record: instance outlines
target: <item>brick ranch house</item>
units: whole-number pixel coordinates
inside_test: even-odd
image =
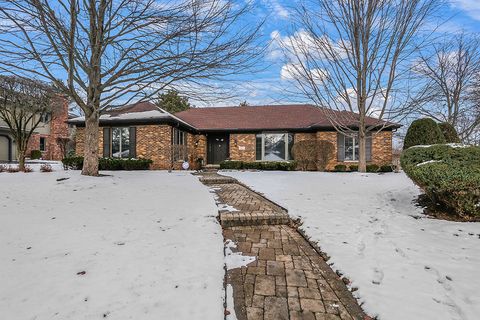
[[[69,117],[68,108],[68,100],[62,97],[58,97],[52,102],[56,104],[54,111],[46,115],[30,138],[26,154],[28,158],[32,150],[40,150],[42,154],[42,159],[47,160],[60,160],[64,157],[61,149],[56,140],[60,137],[65,138],[70,138],[70,131],[67,122]],[[10,130],[7,125],[0,120],[0,162],[9,162],[17,160],[15,141],[11,135]]]
[[[337,132],[319,108],[309,105],[242,106],[236,107],[194,108],[173,115],[148,102],[143,102],[114,109],[100,116],[100,134],[99,143],[100,153],[105,157],[119,157],[126,158],[133,157],[153,159],[152,169],[179,169],[184,161],[188,161],[191,168],[198,168],[200,162],[204,165],[217,164],[225,160],[258,161],[281,161],[292,160],[291,149],[294,142],[305,140],[328,140],[335,146],[335,153],[326,168],[331,170],[338,164],[354,164],[358,158],[358,143],[355,138],[349,137]],[[368,126],[377,126],[382,129],[373,132],[367,141],[367,162],[380,165],[392,163],[392,131],[397,129],[399,125],[368,117],[367,122]],[[80,117],[68,121],[76,126],[76,153],[82,155],[84,151],[84,118]],[[340,111],[340,116],[354,119],[354,114]]]

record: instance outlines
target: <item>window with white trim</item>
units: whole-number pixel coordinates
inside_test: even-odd
[[[117,158],[130,158],[130,132],[128,127],[118,127],[116,128],[112,128],[112,132],[111,151],[112,157]]]
[[[359,150],[358,137],[356,136],[349,136],[345,135],[344,142],[344,147],[345,153],[344,160],[347,161],[358,161],[359,155]]]
[[[269,161],[284,161],[292,159],[291,153],[291,149],[293,145],[293,134],[289,133],[262,133],[256,135],[256,160]]]

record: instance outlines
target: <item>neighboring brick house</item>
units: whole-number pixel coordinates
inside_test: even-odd
[[[291,148],[294,142],[308,139],[329,141],[334,145],[335,153],[326,169],[333,169],[336,164],[352,164],[358,160],[358,144],[357,139],[343,135],[335,130],[320,108],[310,105],[245,106],[239,107],[194,108],[173,115],[160,109],[150,102],[143,102],[115,109],[102,115],[100,119],[100,135],[99,142],[100,154],[106,157],[139,157],[153,160],[153,169],[178,169],[185,160],[189,162],[191,167],[198,168],[199,164],[218,164],[225,159],[248,161],[284,161],[292,159]],[[367,117],[367,125],[377,128],[367,140],[367,162],[381,165],[392,163],[392,131],[397,129],[399,125]],[[76,137],[76,154],[84,154],[84,120],[81,116],[68,122],[77,126]],[[356,115],[348,112],[337,112],[338,116],[351,121],[354,128]]]
[[[46,115],[46,116],[40,123],[30,138],[26,154],[28,158],[32,150],[40,150],[42,154],[42,159],[47,160],[60,160],[64,157],[56,140],[59,137],[69,138],[70,134],[69,128],[67,123],[68,117],[68,101],[62,97],[58,97],[52,102],[56,104],[52,113]],[[10,130],[6,125],[0,121],[0,162],[7,162],[16,160],[16,148],[14,139],[11,137]]]

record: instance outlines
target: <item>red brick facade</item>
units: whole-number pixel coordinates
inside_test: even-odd
[[[32,150],[40,150],[40,138],[45,138],[45,148],[42,152],[42,159],[47,160],[61,160],[63,156],[61,149],[56,140],[60,137],[65,138],[69,138],[69,131],[67,123],[68,117],[68,101],[62,97],[58,97],[54,102],[56,105],[52,114],[52,118],[50,122],[46,124],[47,128],[37,131],[44,131],[32,135],[29,141],[26,155],[29,156]]]
[[[153,160],[152,169],[180,169],[184,160],[173,161],[172,152],[172,126],[166,125],[136,125],[136,153],[138,158],[145,158]],[[232,160],[251,161],[256,161],[256,133],[233,133],[229,135],[229,157]],[[375,163],[379,165],[392,163],[392,131],[383,131],[373,135],[372,144],[372,159],[371,163]],[[199,169],[199,159],[203,159],[203,165],[207,164],[207,135],[187,133],[187,158],[191,169]],[[333,131],[318,131],[320,132],[300,133],[294,133],[294,142],[305,140],[326,140],[332,143],[335,148],[330,161],[327,166],[327,170],[332,170],[338,164],[352,164],[356,162],[341,162],[337,161],[337,132]],[[84,148],[84,128],[77,128],[76,139],[76,153],[82,156]],[[103,128],[100,128],[99,141],[99,151],[100,157],[103,153]]]

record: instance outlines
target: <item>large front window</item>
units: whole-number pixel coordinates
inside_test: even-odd
[[[256,135],[256,160],[271,161],[283,161],[292,159],[291,154],[291,148],[293,145],[293,135],[288,133],[264,133]]]
[[[345,154],[345,161],[358,161],[359,153],[358,137],[354,136],[345,136],[344,140]]]
[[[112,157],[117,158],[130,158],[130,133],[128,127],[121,127],[119,128],[112,128]]]

